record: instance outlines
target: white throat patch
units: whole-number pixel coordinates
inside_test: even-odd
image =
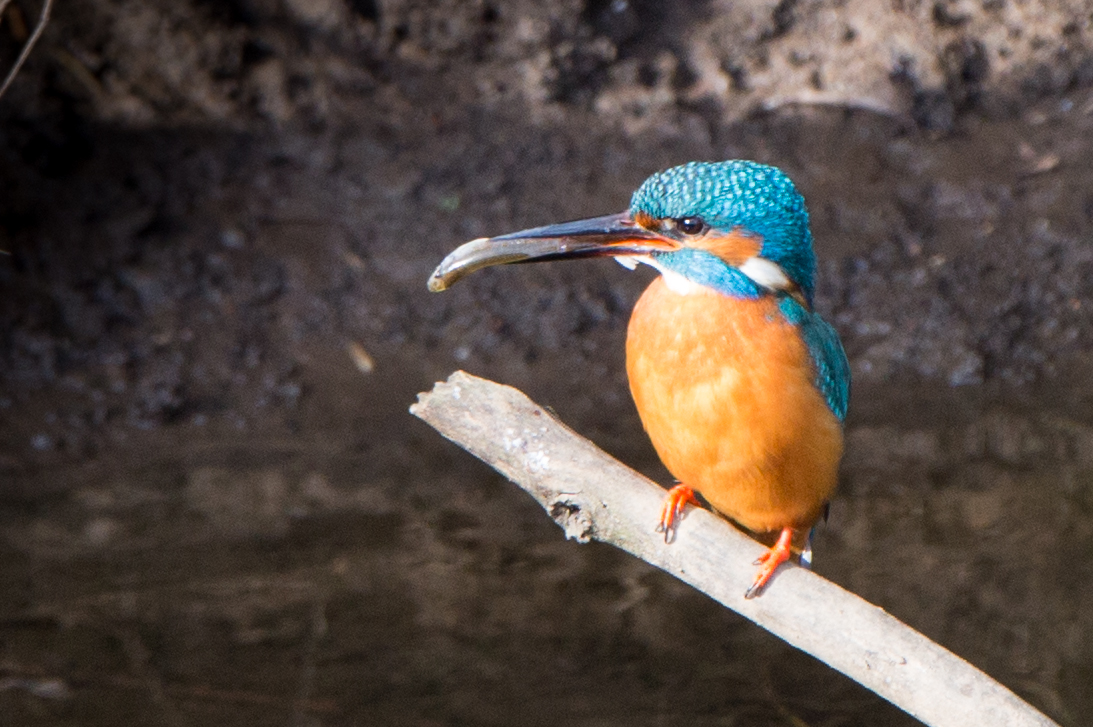
[[[635,270],[639,262],[650,266],[657,270],[663,277],[668,288],[679,295],[687,295],[700,291],[704,286],[689,280],[685,277],[664,267],[649,255],[618,257],[614,258],[618,263],[631,270]]]

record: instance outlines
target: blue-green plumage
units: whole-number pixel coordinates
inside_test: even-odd
[[[755,299],[766,293],[765,289],[737,268],[729,265],[715,255],[705,250],[690,248],[682,248],[669,252],[658,252],[651,255],[660,268],[677,273],[690,281],[736,298]]]
[[[849,364],[837,333],[819,314],[808,310],[792,297],[783,297],[779,303],[779,309],[789,322],[797,326],[808,349],[814,368],[814,382],[823,395],[829,407],[840,421],[844,421],[848,407],[850,380]]]

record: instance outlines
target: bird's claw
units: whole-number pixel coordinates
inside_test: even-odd
[[[678,521],[684,509],[687,504],[698,505],[699,503],[692,488],[680,483],[670,489],[662,507],[661,514],[655,532],[664,533],[664,539],[666,543],[671,542]]]
[[[779,566],[790,559],[792,553],[791,548],[793,528],[784,528],[781,533],[777,542],[767,551],[758,557],[753,564],[762,566],[756,576],[754,581],[745,593],[744,598],[750,599],[758,595],[768,583]]]

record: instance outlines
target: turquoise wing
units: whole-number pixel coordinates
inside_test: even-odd
[[[810,353],[815,371],[815,383],[832,411],[840,421],[844,421],[848,406],[851,375],[847,358],[837,333],[820,315],[807,310],[791,297],[784,297],[780,303],[780,309],[787,319],[800,328],[802,337]]]

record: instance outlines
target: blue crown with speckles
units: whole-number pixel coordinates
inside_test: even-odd
[[[643,212],[657,218],[698,216],[713,228],[726,231],[737,228],[762,239],[761,256],[777,264],[800,289],[811,305],[814,286],[815,259],[807,209],[803,198],[789,178],[780,169],[746,160],[731,160],[717,163],[693,162],[657,173],[646,180],[632,196],[631,213]]]

